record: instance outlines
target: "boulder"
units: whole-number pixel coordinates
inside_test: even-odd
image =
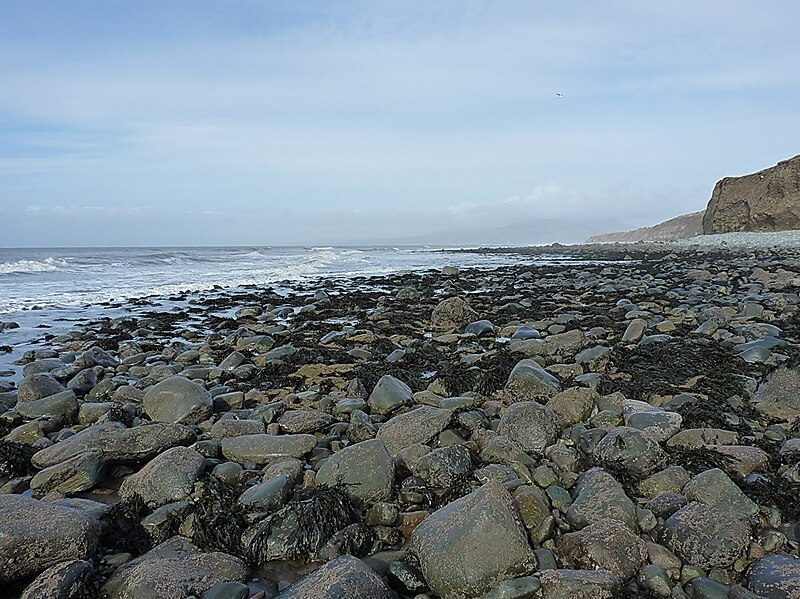
[[[42,398],[19,403],[15,407],[14,411],[24,418],[31,419],[35,419],[45,416],[62,417],[70,422],[74,421],[79,409],[78,402],[75,393],[71,390],[65,390]]]
[[[376,384],[372,392],[369,397],[368,402],[372,413],[380,415],[388,414],[398,408],[412,402],[412,391],[408,385],[396,378],[390,375],[384,375]]]
[[[245,564],[233,556],[219,552],[203,553],[186,538],[176,536],[150,550],[150,551],[118,568],[105,585],[103,589],[111,599],[173,599],[177,597],[198,596],[214,586],[224,582],[242,582],[249,572]]]
[[[278,420],[280,427],[283,432],[292,434],[301,433],[311,433],[322,430],[333,422],[334,418],[329,414],[316,410],[289,410],[282,415]]]
[[[518,445],[525,451],[539,456],[543,455],[546,447],[554,443],[562,430],[557,417],[550,409],[535,402],[519,402],[511,405],[503,410],[497,432]]]
[[[601,469],[591,469],[582,475],[578,482],[576,489],[576,495],[566,514],[567,519],[574,528],[579,529],[606,518],[614,519],[623,523],[632,531],[638,530],[636,505],[626,494],[621,484],[611,475]]]
[[[371,599],[396,599],[395,594],[388,588],[380,577],[361,560],[350,555],[344,555],[325,564],[317,570],[294,583],[276,597],[276,599],[342,599],[346,598]]]
[[[752,400],[753,406],[760,414],[773,420],[785,422],[794,422],[800,416],[800,368],[795,367],[781,366],[770,374],[759,386]]]
[[[479,315],[469,305],[462,297],[453,297],[441,301],[434,309],[431,318],[431,323],[434,329],[441,330],[461,329],[470,323],[479,319]]]
[[[316,436],[308,434],[273,435],[265,434],[254,434],[223,438],[221,442],[221,449],[223,454],[227,459],[241,463],[252,463],[263,465],[282,457],[299,458],[313,450],[317,442]]]
[[[72,599],[76,597],[80,597],[88,577],[92,571],[92,563],[84,560],[73,560],[54,565],[43,572],[30,584],[26,588],[19,599]]]
[[[689,501],[697,501],[714,507],[723,512],[746,516],[756,515],[759,511],[759,506],[749,499],[733,481],[721,469],[715,468],[703,472],[697,475],[684,487],[683,493]]]
[[[547,371],[533,359],[524,359],[517,363],[512,370],[504,389],[506,397],[512,402],[545,400],[552,397],[560,391],[561,387],[558,378]]]
[[[389,454],[393,457],[403,449],[412,445],[427,443],[447,427],[452,417],[452,412],[447,409],[428,406],[421,406],[413,410],[393,417],[380,427],[376,438],[383,441]]]
[[[602,569],[612,572],[625,581],[631,579],[646,562],[648,555],[646,543],[617,520],[602,519],[577,532],[565,534],[559,539],[558,546],[559,554],[567,557],[578,567],[589,570]]]
[[[719,181],[714,188],[703,218],[703,233],[710,234],[744,231],[776,231],[800,229],[800,156],[796,156],[759,172],[739,177],[727,177]]]
[[[433,489],[448,489],[465,476],[472,470],[472,460],[470,452],[464,447],[460,445],[452,445],[436,449],[422,456],[411,464],[411,473],[423,480]]]
[[[154,508],[173,502],[186,499],[192,491],[195,483],[204,470],[204,457],[196,451],[186,447],[175,447],[165,451],[146,464],[140,471],[125,478],[120,488],[120,494],[123,499],[128,499],[138,494],[149,507]]]
[[[662,535],[662,539],[667,547],[687,563],[703,568],[727,568],[743,553],[749,542],[751,533],[749,524],[743,519],[733,514],[721,511],[713,507],[696,502],[692,502],[676,512],[665,521]]]
[[[23,377],[18,386],[17,399],[18,403],[25,403],[30,401],[39,400],[65,391],[65,387],[53,376],[49,373],[45,372],[36,373]]]
[[[528,544],[526,532],[510,494],[498,483],[490,482],[470,494],[439,509],[417,526],[411,536],[409,546],[418,559],[426,582],[435,593],[445,599],[460,597],[480,597],[504,580],[530,574],[537,566],[536,558]]]
[[[611,468],[620,468],[630,475],[641,478],[658,470],[666,465],[668,457],[665,451],[653,440],[642,431],[629,427],[616,427],[603,437],[597,444],[594,450],[594,458],[604,466]]]
[[[90,426],[74,435],[36,453],[31,460],[33,465],[38,468],[46,468],[65,461],[82,453],[93,451],[101,454],[105,461],[114,463],[141,462],[152,458],[171,447],[188,444],[196,438],[193,431],[185,426],[173,424],[155,423],[126,429],[121,423],[107,422]]]
[[[316,481],[318,485],[334,486],[340,484],[346,487],[348,492],[362,500],[369,502],[383,501],[391,497],[394,478],[394,462],[381,440],[367,440],[347,447],[335,453],[323,462],[317,474]]]
[[[154,385],[147,390],[144,396],[143,403],[144,410],[153,421],[170,423],[189,424],[198,424],[211,416],[213,403],[210,393],[199,385],[182,376],[172,376]]]
[[[37,473],[30,482],[30,487],[33,495],[39,497],[43,496],[49,492],[54,491],[67,495],[89,490],[99,483],[102,478],[104,463],[101,453],[89,451],[77,455],[74,457],[44,469]]]
[[[95,518],[75,509],[40,501],[19,495],[0,495],[0,584],[36,575],[57,564],[68,561],[86,559],[94,552],[100,532],[100,524]]]
[[[747,572],[746,578],[748,587],[760,596],[778,599],[797,599],[800,595],[800,561],[797,557],[783,554],[776,554],[763,557],[752,564]]]
[[[622,595],[622,580],[614,573],[603,570],[595,570],[591,571],[585,570],[551,569],[542,571],[539,576],[541,585],[541,598],[546,599],[616,599]]]

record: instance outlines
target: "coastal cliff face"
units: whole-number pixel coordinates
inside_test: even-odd
[[[746,231],[776,231],[800,229],[800,154],[775,166],[756,173],[740,177],[728,177],[721,180],[716,184],[703,219],[703,234],[711,234]]]
[[[590,236],[587,243],[631,243],[642,241],[668,241],[693,237],[703,234],[703,210],[673,218],[656,225],[642,228],[631,231],[600,234]]]

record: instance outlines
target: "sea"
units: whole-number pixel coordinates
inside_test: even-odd
[[[246,285],[271,286],[277,290],[294,282],[376,275],[408,270],[417,272],[449,265],[489,269],[505,265],[556,261],[558,257],[525,257],[513,254],[489,254],[456,252],[461,248],[372,246],[368,247],[231,247],[71,248],[0,248],[0,322],[14,322],[20,327],[0,330],[0,377],[18,378],[20,368],[12,364],[27,351],[39,347],[44,335],[58,335],[98,318],[122,316],[143,309],[125,302],[148,297],[148,309],[171,309],[175,304],[166,298],[172,295],[201,293],[207,290],[232,289]]]

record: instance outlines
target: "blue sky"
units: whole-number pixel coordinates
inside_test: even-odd
[[[794,1],[645,2],[421,1],[75,1],[5,0],[0,11],[0,246],[430,243],[526,243],[580,240],[589,233],[644,225],[703,208],[717,179],[761,169],[800,153],[800,40],[796,34],[800,5]]]

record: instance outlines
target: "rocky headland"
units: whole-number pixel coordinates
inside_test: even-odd
[[[800,251],[796,248],[728,248],[637,244],[492,250],[568,258],[535,266],[441,270],[283,285],[285,291],[255,287],[202,296],[177,309],[99,321],[53,339],[26,355],[21,381],[0,383],[0,590],[9,598],[214,599],[408,598],[561,599],[608,597],[787,598],[800,596]]]

